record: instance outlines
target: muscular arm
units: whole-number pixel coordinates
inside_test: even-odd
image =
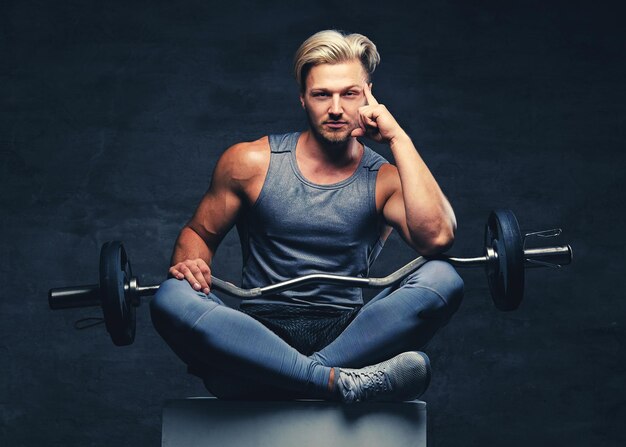
[[[229,150],[224,153],[216,165],[210,187],[201,200],[191,219],[182,229],[176,242],[171,261],[172,266],[186,259],[199,258],[210,264],[217,248],[225,235],[231,228],[241,207],[242,201],[240,193],[240,187],[233,175],[234,165],[236,161],[233,152]]]
[[[186,279],[196,289],[208,293],[210,286],[210,265],[217,249],[222,240],[234,224],[241,209],[257,192],[260,177],[267,169],[266,157],[263,140],[252,143],[242,143],[231,147],[220,157],[214,171],[210,187],[201,200],[191,220],[183,227],[176,241],[171,259],[170,276],[180,279]]]
[[[380,205],[384,219],[388,224],[397,229],[407,243],[422,255],[431,255],[444,251],[452,245],[456,228],[456,219],[451,206],[428,168],[418,153],[411,140],[384,105],[379,104],[371,93],[370,86],[365,84],[364,91],[368,104],[360,109],[361,128],[353,132],[353,136],[365,135],[379,142],[388,142],[397,166],[383,165],[377,178],[377,201]]]
[[[401,137],[390,144],[397,168],[391,165],[383,165],[379,177],[384,194],[387,198],[383,207],[383,215],[386,221],[398,231],[406,242],[421,254],[426,255],[431,255],[445,251],[453,244],[456,227],[456,220],[453,209],[426,165],[421,158],[408,136],[404,132]]]

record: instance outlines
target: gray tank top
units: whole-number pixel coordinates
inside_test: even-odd
[[[358,168],[350,177],[338,183],[327,185],[314,184],[304,178],[297,165],[295,151],[300,132],[286,134],[269,136],[271,155],[268,171],[258,199],[237,224],[243,253],[243,267],[242,286],[246,288],[259,287],[313,273],[326,273],[362,277],[368,276],[369,269],[384,245],[380,237],[379,221],[375,201],[375,188],[377,172],[382,164],[388,162],[366,146]],[[251,304],[284,304],[338,308],[349,308],[363,304],[362,291],[358,288],[346,288],[333,285],[308,285],[298,289],[274,295],[245,300],[241,304],[242,309]]]

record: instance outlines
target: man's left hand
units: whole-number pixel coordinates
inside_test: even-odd
[[[378,103],[371,91],[370,85],[365,82],[363,91],[368,104],[359,108],[359,128],[354,129],[351,134],[352,137],[357,137],[364,136],[378,142],[383,142],[391,144],[394,139],[399,136],[405,133],[395,119],[384,105]]]

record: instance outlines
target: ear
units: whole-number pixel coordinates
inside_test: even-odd
[[[301,105],[304,110],[305,107],[303,94],[300,94],[299,98],[300,98]]]
[[[371,91],[373,87],[373,83],[371,81],[368,85],[370,90]]]

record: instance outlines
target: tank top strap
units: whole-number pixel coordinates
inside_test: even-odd
[[[292,152],[296,147],[300,132],[291,132],[293,133],[279,134],[275,134],[269,135],[269,141],[271,153],[285,153]]]
[[[388,163],[388,161],[383,157],[368,147],[364,145],[364,151],[362,163],[362,167],[366,169],[371,172],[374,171],[378,171],[383,164]]]

